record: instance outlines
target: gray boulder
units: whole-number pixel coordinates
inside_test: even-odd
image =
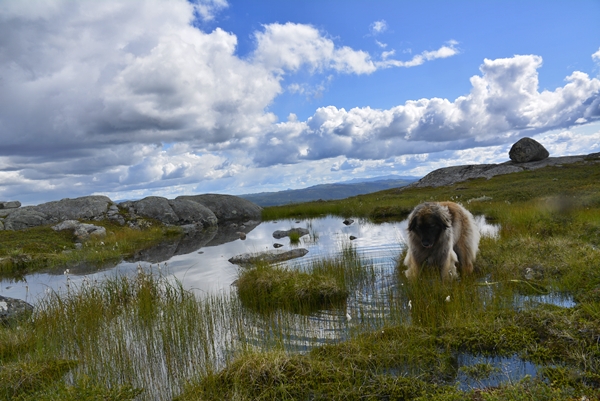
[[[179,218],[170,205],[168,199],[162,197],[150,196],[132,203],[135,214],[160,221],[167,224],[177,224]]]
[[[97,195],[95,196],[89,196],[72,199],[67,198],[62,200],[45,203],[34,207],[35,210],[45,215],[51,224],[66,220],[101,220],[105,218],[109,207],[113,202],[107,197]]]
[[[228,260],[230,263],[242,266],[249,265],[261,262],[268,263],[276,263],[292,259],[301,257],[307,254],[308,250],[304,248],[297,248],[289,251],[267,251],[260,253],[247,253],[235,256]]]
[[[218,221],[213,212],[201,204],[185,199],[181,199],[169,200],[162,197],[150,196],[138,201],[131,201],[120,204],[121,207],[128,208],[132,217],[140,216],[157,220],[165,224],[185,226],[189,228],[200,229],[204,227],[216,226]]]
[[[215,215],[210,209],[203,205],[193,201],[185,199],[176,199],[168,201],[173,210],[179,218],[179,224],[185,224],[200,223],[205,227],[217,225],[218,221],[217,217]]]
[[[98,226],[91,224],[82,223],[76,220],[66,220],[52,227],[53,230],[58,231],[68,230],[72,232],[77,238],[78,242],[82,242],[86,241],[91,238],[104,238],[106,235],[106,230],[104,227]]]
[[[177,197],[176,199],[185,199],[193,201],[203,205],[212,211],[220,223],[227,221],[231,221],[244,222],[250,220],[255,220],[260,221],[262,216],[262,208],[250,201],[236,196],[216,194],[203,194],[205,195],[182,196]]]
[[[4,202],[0,202],[0,209],[12,209],[19,208],[21,205],[22,204],[18,201],[2,201]]]
[[[49,224],[50,222],[47,215],[37,210],[36,207],[30,206],[26,207],[20,208],[9,214],[7,216],[4,220],[4,230],[20,230],[34,227],[42,225]]]
[[[33,306],[23,300],[6,297],[0,295],[0,322],[5,323],[17,319],[25,317],[33,312]]]
[[[509,156],[511,160],[517,163],[523,163],[542,160],[549,157],[549,152],[538,142],[533,139],[525,137],[515,143],[511,148],[509,152]]]

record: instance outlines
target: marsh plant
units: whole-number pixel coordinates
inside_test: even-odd
[[[264,209],[266,220],[327,215],[398,218],[423,200],[455,200],[500,226],[498,236],[482,238],[474,275],[446,284],[433,274],[414,282],[405,281],[401,254],[381,268],[350,247],[343,247],[337,255],[305,264],[261,265],[240,272],[237,291],[199,297],[168,276],[144,266],[133,276],[120,276],[45,295],[30,320],[0,327],[0,395],[7,399],[33,400],[46,399],[227,400],[320,399],[343,400],[376,399],[421,400],[600,400],[600,163],[589,162],[470,181],[447,187],[393,190],[342,200]],[[465,363],[464,354],[534,364],[537,374],[485,387],[485,378],[496,373],[497,365]],[[571,299],[569,307],[544,301],[552,293]],[[474,382],[473,388],[462,389],[456,382],[467,374]],[[336,287],[339,297],[323,296]],[[324,283],[323,292],[311,293]]]

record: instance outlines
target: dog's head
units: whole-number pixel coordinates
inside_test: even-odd
[[[444,231],[451,226],[451,217],[447,207],[443,207],[436,203],[425,203],[416,207],[410,215],[408,230],[416,235],[420,239],[421,245],[425,248],[432,248]]]

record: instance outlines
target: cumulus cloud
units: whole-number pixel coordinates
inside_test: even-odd
[[[254,34],[255,48],[243,59],[236,53],[237,36],[220,28],[204,31],[202,23],[213,21],[229,4],[224,0],[144,0],[85,2],[55,0],[32,4],[19,1],[0,1],[0,198],[28,200],[81,196],[96,192],[111,194],[117,199],[152,194],[175,194],[196,189],[200,183],[241,177],[247,184],[269,181],[256,175],[273,172],[273,164],[287,172],[279,178],[293,181],[294,163],[305,163],[308,169],[295,184],[326,179],[333,170],[352,172],[367,168],[393,166],[398,156],[417,162],[411,155],[503,143],[527,130],[533,133],[595,121],[599,116],[599,80],[577,71],[568,77],[565,85],[552,91],[538,91],[537,71],[543,61],[537,56],[516,56],[508,59],[484,60],[480,74],[471,78],[471,92],[452,101],[438,98],[414,100],[389,109],[321,107],[305,122],[293,117],[282,123],[267,109],[283,91],[317,97],[335,74],[370,75],[383,68],[410,67],[459,54],[458,43],[451,41],[436,50],[425,51],[400,61],[391,49],[378,58],[365,51],[344,46],[311,25],[268,23]],[[328,77],[316,88],[285,80],[297,72],[325,73]],[[372,24],[373,32],[383,33],[388,25],[382,20]]]
[[[471,92],[454,100],[436,98],[415,100],[386,110],[374,109],[367,107],[348,110],[331,106],[320,108],[304,124],[294,123],[293,128],[284,123],[278,125],[277,130],[281,143],[285,144],[285,151],[279,152],[279,145],[264,146],[257,150],[257,164],[262,165],[269,163],[296,163],[302,160],[315,160],[342,156],[359,159],[384,159],[400,155],[433,152],[451,149],[462,149],[507,143],[526,133],[530,135],[569,126],[586,121],[592,121],[600,117],[600,80],[581,72],[575,72],[566,78],[566,84],[552,91],[538,89],[538,70],[542,64],[542,58],[534,55],[522,55],[509,58],[484,61],[480,68],[481,74],[471,78]]]
[[[253,56],[254,62],[280,74],[286,71],[296,71],[303,67],[307,67],[313,70],[320,70],[331,69],[345,73],[366,74],[374,72],[376,68],[370,56],[367,52],[352,49],[346,46],[339,47],[330,39],[324,36],[315,28],[309,25],[288,22],[284,24],[272,24],[264,26],[264,31],[255,34],[257,46]]]

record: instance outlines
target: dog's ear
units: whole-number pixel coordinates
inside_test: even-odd
[[[416,229],[417,225],[417,219],[418,218],[414,217],[409,221],[408,231],[414,231]]]
[[[444,212],[437,214],[438,213],[435,214],[436,222],[438,225],[444,229],[447,229],[451,227],[451,218],[449,212],[447,213],[443,213]]]

